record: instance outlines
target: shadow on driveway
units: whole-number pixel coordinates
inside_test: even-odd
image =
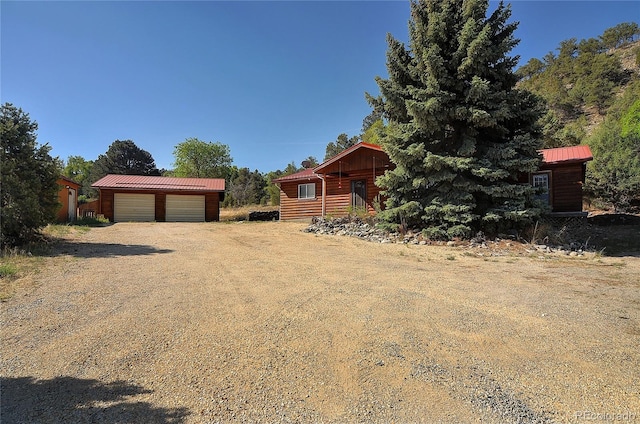
[[[54,244],[47,252],[44,256],[59,256],[68,255],[85,258],[107,257],[132,256],[160,254],[164,254],[174,252],[170,249],[159,249],[153,246],[145,245],[110,243],[99,243],[73,242],[61,241]]]
[[[137,385],[119,381],[104,383],[97,380],[68,377],[58,377],[46,380],[38,380],[32,377],[0,378],[1,400],[0,423],[50,423],[57,424],[77,422],[116,423],[158,423],[177,424],[182,423],[189,414],[187,408],[170,408],[154,407],[148,402],[136,401],[135,396],[153,392]]]

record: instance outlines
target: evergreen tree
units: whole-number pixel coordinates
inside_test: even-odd
[[[247,168],[241,168],[238,170],[238,174],[231,182],[228,191],[232,197],[234,206],[242,206],[254,204],[260,204],[265,194],[266,181],[261,173],[257,170],[252,172]]]
[[[346,133],[341,133],[337,138],[335,142],[329,142],[326,149],[324,160],[325,161],[335,156],[348,148],[353,146],[360,141],[360,136],[353,136],[350,139]]]
[[[426,235],[435,238],[467,236],[478,230],[493,232],[529,223],[539,215],[540,209],[532,205],[533,187],[518,182],[519,175],[536,170],[539,165],[540,131],[536,123],[543,111],[538,98],[527,92],[516,89],[517,76],[512,71],[518,59],[507,55],[517,43],[513,36],[517,24],[507,22],[512,12],[501,3],[487,19],[488,0],[426,0],[412,2],[409,26],[409,49],[389,35],[388,40],[387,64],[389,79],[376,78],[381,92],[381,98],[368,97],[374,108],[382,106],[388,125],[381,139],[382,145],[397,167],[377,180],[387,197],[386,208],[380,215],[392,229],[401,226],[423,228]]]
[[[60,206],[58,202],[58,187],[57,180],[60,175],[60,162],[49,155],[51,147],[47,145],[37,145],[36,140],[37,123],[29,118],[29,115],[10,103],[6,103],[0,107],[0,139],[1,143],[0,154],[1,171],[0,234],[0,248],[17,246],[30,241],[36,236],[41,228],[53,221]]]
[[[108,174],[140,175],[157,176],[161,176],[160,172],[157,168],[154,160],[151,154],[145,150],[141,149],[131,140],[115,140],[109,147],[106,153],[100,156],[94,161],[89,180],[93,183]]]

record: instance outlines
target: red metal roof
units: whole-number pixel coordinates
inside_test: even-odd
[[[188,178],[168,177],[154,176],[122,175],[110,174],[92,184],[92,187],[107,189],[164,190],[199,191],[225,191],[225,179],[201,178]]]
[[[313,169],[308,168],[293,174],[287,175],[273,180],[273,182],[279,183],[280,182],[286,181],[305,180],[316,179],[320,178],[313,172]]]
[[[564,162],[585,162],[593,160],[593,157],[588,145],[580,145],[579,146],[545,149],[541,150],[543,157],[543,163],[550,164]]]
[[[341,159],[355,151],[362,148],[369,149],[377,151],[384,151],[380,146],[367,143],[361,142],[354,145],[335,156],[326,161],[314,168],[314,173]]]

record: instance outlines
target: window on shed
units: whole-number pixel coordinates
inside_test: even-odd
[[[310,183],[306,184],[302,184],[298,185],[298,198],[301,199],[311,199],[315,198],[315,183]]]
[[[536,197],[541,200],[548,204],[550,203],[550,173],[546,172],[541,173],[537,173],[532,175],[532,183],[533,187],[537,188],[540,192]]]

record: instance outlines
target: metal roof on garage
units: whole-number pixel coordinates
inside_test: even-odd
[[[169,190],[192,191],[216,191],[220,192],[225,190],[225,179],[203,178],[189,178],[149,176],[109,174],[92,184],[93,188],[108,189],[150,190]]]

